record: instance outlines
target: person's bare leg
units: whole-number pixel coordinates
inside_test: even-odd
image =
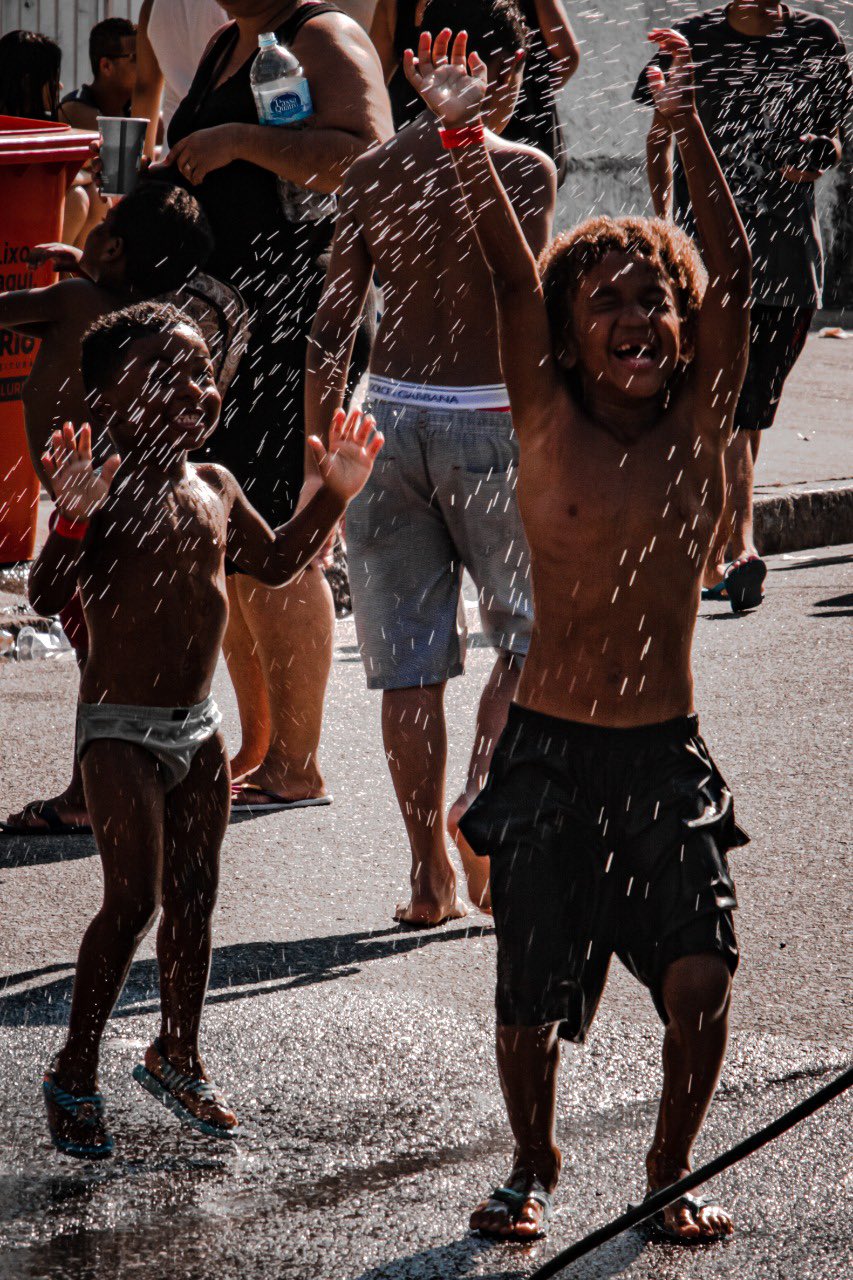
[[[521,662],[511,654],[500,651],[484,689],[478,707],[474,741],[465,788],[450,809],[447,821],[448,832],[456,845],[462,860],[470,900],[483,911],[491,912],[491,904],[489,888],[489,858],[476,855],[459,830],[459,823],[470,805],[484,786],[496,744],[505,726],[509,707],[516,690],[521,670]]]
[[[208,979],[211,953],[211,924],[217,893],[221,844],[228,824],[230,804],[230,775],[222,736],[217,734],[197,750],[188,777],[166,796],[162,903],[163,912],[156,940],[161,994],[161,1027],[159,1039],[164,1055],[179,1070],[196,1076],[203,1069],[199,1055],[198,1036]]]
[[[237,583],[240,575],[228,575],[227,582],[229,609],[229,619],[223,643],[223,651],[236,697],[241,727],[241,745],[230,766],[233,783],[241,782],[263,762],[270,745],[270,712],[266,681],[257,650],[257,644],[244,618]]]
[[[164,791],[155,759],[141,747],[117,740],[94,741],[83,759],[83,775],[88,808],[102,861],[104,888],[103,904],[86,930],[78,955],[67,1041],[57,1057],[56,1079],[70,1092],[90,1092],[95,1089],[100,1041],[107,1021],[125,981],[136,947],[152,925],[160,904],[163,852]]]
[[[257,648],[266,683],[270,710],[270,746],[263,761],[249,781],[291,800],[324,796],[325,786],[318,759],[325,694],[333,658],[334,608],[330,590],[320,567],[314,563],[285,588],[271,589],[244,575],[238,575],[237,584],[243,616]]]
[[[496,1044],[499,1075],[515,1146],[512,1169],[505,1185],[520,1192],[529,1192],[535,1179],[548,1193],[553,1192],[558,1183],[562,1160],[555,1136],[556,1087],[560,1056],[556,1023],[537,1027],[498,1027]],[[529,1198],[518,1213],[501,1201],[489,1199],[477,1206],[470,1219],[470,1228],[493,1235],[523,1238],[537,1235],[541,1229],[544,1210],[540,1202]]]
[[[691,1171],[691,1152],[716,1089],[726,1049],[732,978],[723,959],[711,953],[681,958],[668,967],[663,980],[662,993],[668,1020],[663,1045],[663,1089],[654,1140],[647,1156],[648,1190],[654,1191],[671,1184]],[[722,1209],[709,1207],[694,1217],[687,1208],[670,1208],[665,1211],[666,1226],[686,1239],[722,1237],[733,1232],[732,1220]]]
[[[411,924],[436,925],[445,920],[463,917],[468,912],[457,896],[455,872],[446,849],[443,819],[447,742],[444,709],[444,683],[424,687],[384,690],[382,705],[382,728],[385,751],[397,798],[407,831],[412,855],[411,898],[408,904],[398,904],[395,914],[397,920]]]
[[[726,451],[726,463],[727,477],[731,485],[730,505],[731,515],[731,531],[729,547],[729,558],[736,562],[757,555],[753,531],[753,506],[754,466],[760,442],[760,431],[738,431]]]
[[[708,588],[722,581],[728,561],[742,559],[757,554],[753,539],[753,500],[754,464],[761,432],[740,429],[733,436],[727,447],[724,458],[725,476],[725,506],[717,526],[705,570],[703,585]]]

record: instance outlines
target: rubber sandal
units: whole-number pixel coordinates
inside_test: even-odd
[[[684,1237],[667,1226],[665,1222],[665,1210],[661,1209],[638,1225],[637,1230],[652,1241],[671,1243],[686,1247],[713,1244],[729,1238],[727,1235]],[[710,1207],[721,1208],[715,1199],[684,1194],[666,1208],[687,1208],[695,1216],[701,1209]],[[629,1209],[637,1208],[637,1205],[629,1204]],[[653,1193],[650,1192],[644,1199],[649,1199]]]
[[[92,836],[92,827],[88,824],[76,823],[68,823],[61,819],[54,805],[46,801],[31,801],[24,806],[21,812],[23,817],[29,816],[42,819],[48,826],[38,827],[6,822],[0,823],[0,829],[4,835],[11,836],[41,837],[62,835],[71,836]]]
[[[50,1066],[43,1076],[43,1092],[50,1135],[54,1147],[63,1154],[82,1159],[98,1160],[112,1156],[115,1141],[106,1128],[104,1100],[100,1093],[74,1094],[62,1089],[57,1082],[54,1067]]]
[[[767,572],[766,564],[757,555],[747,560],[735,562],[728,566],[724,580],[733,612],[741,612],[757,608],[763,601],[763,585]]]
[[[231,1141],[241,1133],[238,1120],[214,1085],[204,1077],[179,1072],[166,1058],[159,1047],[159,1042],[155,1041],[146,1052],[145,1061],[134,1067],[132,1073],[134,1080],[186,1124],[209,1136]]]
[[[487,1238],[508,1241],[525,1242],[541,1239],[548,1235],[553,1214],[554,1198],[535,1178],[530,1188],[525,1193],[506,1186],[497,1187],[489,1196],[489,1201],[496,1201],[507,1206],[511,1212],[510,1225],[517,1227],[519,1215],[527,1200],[533,1200],[542,1206],[543,1212],[538,1232],[534,1234],[492,1231],[482,1227],[475,1228],[478,1234]]]
[[[294,800],[290,800],[270,790],[251,783],[246,783],[232,790],[231,813],[246,813],[279,812],[311,807],[327,806],[332,803],[332,796],[311,797]]]
[[[705,601],[728,602],[729,598],[725,576],[720,582],[711,587],[703,587],[701,591],[701,600]]]

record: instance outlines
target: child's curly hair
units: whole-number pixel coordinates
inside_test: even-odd
[[[554,351],[558,354],[572,328],[572,301],[581,280],[610,252],[622,252],[642,257],[661,270],[671,283],[686,338],[690,342],[707,281],[707,274],[693,240],[682,230],[673,224],[658,218],[630,217],[613,218],[598,216],[589,219],[556,237],[540,256],[538,264]],[[683,357],[675,376],[683,372],[688,360]]]

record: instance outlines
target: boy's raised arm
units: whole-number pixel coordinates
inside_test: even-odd
[[[384,442],[382,435],[374,431],[374,420],[354,409],[348,416],[339,410],[331,424],[327,448],[316,436],[309,440],[322,482],[307,502],[300,506],[290,521],[273,531],[249,503],[232,478],[236,491],[231,509],[228,532],[228,554],[244,572],[271,586],[284,585],[309,565],[341,518],[349,501],[361,490],[370,475],[375,459]]]
[[[486,263],[492,275],[498,313],[501,359],[517,431],[531,428],[549,411],[551,397],[563,386],[553,354],[547,315],[536,261],[484,143],[481,110],[487,87],[486,66],[475,53],[468,58],[466,32],[457,33],[448,59],[452,33],[445,29],[433,40],[428,33],[422,32],[416,59],[410,49],[404,54],[406,75],[442,125],[445,146],[450,150],[469,214]]]
[[[50,450],[41,458],[56,498],[56,521],[46,542],[30,571],[28,586],[29,599],[36,612],[42,616],[52,616],[66,605],[76,590],[80,556],[88,534],[91,519],[106,500],[113,479],[120,464],[118,454],[110,455],[98,474],[93,468],[90,427],[85,423],[76,435],[72,424],[66,423],[62,430],[53,433]]]
[[[751,255],[747,235],[724,176],[697,113],[690,46],[684,36],[673,30],[654,30],[650,36],[673,61],[667,75],[654,65],[648,69],[649,85],[655,101],[656,116],[669,123],[682,159],[702,252],[709,279],[699,315],[695,344],[694,371],[695,409],[698,425],[707,427],[722,448],[729,436],[748,358],[749,308],[751,293]]]

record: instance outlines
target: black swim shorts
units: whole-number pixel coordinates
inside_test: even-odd
[[[613,953],[649,989],[662,1020],[667,1021],[661,993],[663,975],[670,963],[689,954],[720,954],[733,974],[739,959],[731,912],[738,905],[725,853],[749,839],[735,824],[732,797],[699,734],[695,715],[639,728],[614,729],[577,724],[513,705],[484,789],[463,818],[461,831],[477,853],[491,857],[491,891],[498,946],[497,1013],[501,1025],[534,1026],[557,1022],[563,1038],[582,1041],[598,1007]]]
[[[739,430],[763,430],[772,426],[779,406],[785,382],[803,350],[814,313],[813,307],[776,307],[754,303],[751,309],[749,362],[735,415],[734,427]]]

